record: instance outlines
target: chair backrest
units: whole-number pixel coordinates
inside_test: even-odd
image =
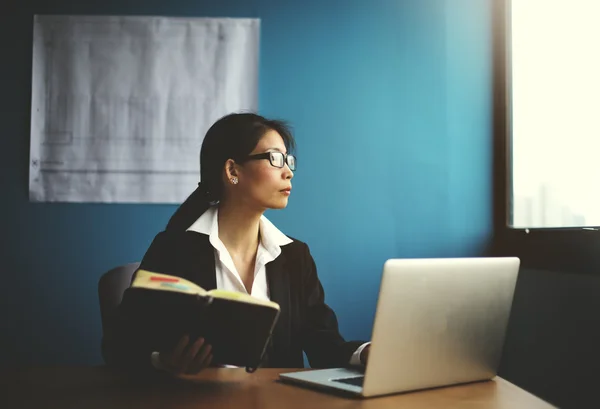
[[[99,298],[103,332],[105,335],[112,327],[112,321],[125,291],[130,285],[133,274],[139,267],[140,262],[135,262],[116,267],[103,274],[99,281],[98,288],[98,294]]]

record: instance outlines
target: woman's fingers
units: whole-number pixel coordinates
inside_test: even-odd
[[[194,362],[196,357],[201,350],[205,342],[204,338],[198,338],[194,343],[189,345],[185,352],[184,356],[182,358],[179,363],[179,371],[182,373],[188,373],[188,368],[190,368]]]
[[[206,343],[204,338],[201,337],[191,343],[188,335],[184,335],[178,342],[172,351],[160,354],[161,363],[164,369],[174,375],[187,374],[194,374],[209,366],[212,361],[212,346]]]
[[[209,366],[212,359],[212,346],[208,344],[204,344],[198,352],[194,358],[193,362],[187,367],[186,373],[190,374],[194,374],[199,372],[203,369]]]
[[[160,358],[161,364],[164,368],[170,372],[176,372],[182,358],[184,352],[189,342],[189,337],[185,334],[177,343],[175,347],[172,351],[164,352],[160,352]]]

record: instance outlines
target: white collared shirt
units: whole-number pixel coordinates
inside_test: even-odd
[[[266,276],[266,264],[276,259],[281,253],[281,246],[289,244],[293,241],[278,229],[263,215],[260,219],[260,241],[258,246],[254,271],[254,279],[250,293],[248,293],[228,251],[220,239],[218,233],[218,206],[212,206],[186,230],[204,234],[209,236],[209,240],[215,251],[215,268],[217,289],[241,292],[266,300],[270,300],[270,296]]]
[[[266,300],[271,300],[266,275],[266,264],[276,259],[281,253],[281,246],[292,243],[291,239],[285,235],[263,215],[260,219],[260,241],[258,246],[254,272],[254,279],[250,293],[248,293],[227,249],[220,239],[218,233],[218,206],[212,206],[199,217],[187,230],[207,235],[209,236],[209,241],[215,250],[215,262],[216,284],[218,289],[241,292]],[[356,350],[349,361],[350,365],[361,365],[360,358],[361,351],[370,343],[365,343]],[[152,356],[152,364],[159,369],[158,353],[154,352]]]

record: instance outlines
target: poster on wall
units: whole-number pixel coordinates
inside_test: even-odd
[[[199,180],[199,154],[204,134],[213,122],[227,113],[258,110],[258,61],[260,21],[256,19],[221,18],[182,18],[115,16],[57,16],[35,15],[34,20],[29,192],[31,201],[42,202],[171,203],[181,203],[195,188]]]

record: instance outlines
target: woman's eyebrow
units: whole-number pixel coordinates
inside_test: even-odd
[[[282,152],[281,149],[280,149],[276,147],[274,147],[266,149],[266,152],[273,151]]]

